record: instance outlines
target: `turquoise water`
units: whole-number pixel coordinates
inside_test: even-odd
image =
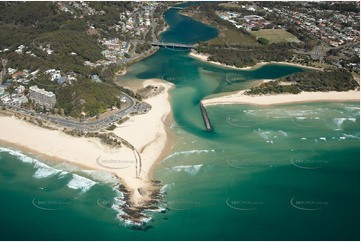
[[[176,85],[170,92],[174,123],[171,119],[164,121],[168,129],[177,139],[170,155],[160,163],[155,172],[154,178],[163,181],[167,213],[154,213],[146,231],[135,230],[115,219],[117,211],[111,209],[116,193],[110,185],[95,181],[96,174],[91,175],[85,171],[63,172],[64,167],[57,166],[58,171],[42,165],[38,161],[6,149],[0,149],[0,221],[2,225],[0,231],[0,240],[359,240],[359,233],[360,107],[359,103],[316,103],[277,105],[264,107],[248,105],[225,105],[206,107],[214,129],[211,133],[205,131],[198,104],[200,100],[209,95],[243,89],[256,84],[258,79],[276,78],[305,70],[297,67],[281,65],[268,65],[253,71],[239,71],[215,66],[190,58],[187,52],[162,49],[154,55],[130,67],[127,74],[119,82],[129,83],[141,81],[148,78],[161,78]],[[172,27],[162,35],[165,40],[192,43],[214,37],[216,30],[178,14],[176,10],[169,10],[164,17]],[[196,22],[196,35],[191,35]]]

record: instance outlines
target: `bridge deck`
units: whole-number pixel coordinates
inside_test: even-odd
[[[198,45],[183,44],[177,43],[159,42],[152,42],[151,44],[154,46],[167,47],[183,48],[187,48],[189,49],[194,48]]]

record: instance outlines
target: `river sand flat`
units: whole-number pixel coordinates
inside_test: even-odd
[[[230,66],[222,63],[213,61],[209,61],[207,60],[209,56],[208,55],[191,52],[188,55],[196,59],[210,63],[216,65],[233,69],[240,70],[253,70],[261,67],[268,64],[278,64],[291,65],[309,69],[318,70],[322,71],[324,69],[315,67],[305,66],[300,64],[285,62],[273,62],[275,61],[267,62],[260,62],[253,66],[242,67],[242,68],[234,66]]]
[[[338,92],[334,91],[326,92],[303,92],[299,94],[286,94],[264,95],[257,95],[253,96],[243,94],[247,90],[243,90],[238,92],[231,94],[219,97],[208,99],[203,100],[202,103],[206,106],[222,104],[248,104],[263,105],[282,104],[289,103],[306,102],[329,101],[360,101],[360,91],[356,91]]]
[[[23,151],[27,153],[43,156],[52,161],[57,161],[68,162],[77,166],[83,169],[97,170],[109,172],[120,178],[122,183],[131,191],[132,197],[132,201],[136,204],[140,204],[147,199],[147,196],[141,196],[137,190],[140,188],[146,191],[150,184],[148,180],[152,165],[156,163],[161,153],[166,145],[167,135],[162,118],[170,113],[170,105],[168,101],[168,90],[173,85],[158,81],[149,80],[143,85],[151,85],[164,86],[165,90],[161,93],[146,100],[153,108],[146,114],[133,117],[122,125],[113,131],[114,133],[125,139],[133,145],[140,153],[142,161],[142,170],[139,177],[136,176],[136,160],[133,150],[123,145],[121,148],[113,148],[107,147],[100,143],[99,139],[69,136],[60,131],[51,130],[39,127],[13,117],[0,116],[0,125],[2,129],[0,133],[0,141],[6,145]]]

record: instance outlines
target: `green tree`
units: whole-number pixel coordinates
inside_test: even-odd
[[[257,39],[258,43],[259,43],[263,45],[268,45],[269,44],[269,40],[265,38],[261,37],[259,39],[258,37],[258,41]]]

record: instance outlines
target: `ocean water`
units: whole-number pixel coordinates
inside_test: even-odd
[[[169,156],[160,162],[154,174],[155,179],[162,181],[165,198],[163,206],[168,208],[165,213],[149,213],[153,218],[147,225],[146,230],[139,230],[116,219],[116,214],[122,212],[112,209],[113,204],[122,203],[121,195],[113,189],[111,179],[104,174],[93,174],[63,165],[47,166],[40,162],[38,157],[5,148],[0,148],[0,224],[0,240],[7,240],[321,240],[359,240],[360,118],[360,104],[355,102],[290,104],[269,106],[237,105],[225,105],[206,107],[213,127],[213,132],[206,132],[199,108],[199,101],[207,96],[246,88],[257,83],[259,79],[275,78],[306,70],[298,67],[271,64],[252,71],[239,71],[212,65],[190,58],[187,52],[161,49],[156,54],[130,67],[127,74],[119,79],[120,83],[129,84],[136,83],[148,78],[160,78],[176,84],[170,93],[174,120],[164,120],[168,130],[177,138]],[[177,10],[170,10],[164,15],[171,28],[163,34],[163,40],[191,43],[216,37],[217,33],[215,29],[179,15]]]

